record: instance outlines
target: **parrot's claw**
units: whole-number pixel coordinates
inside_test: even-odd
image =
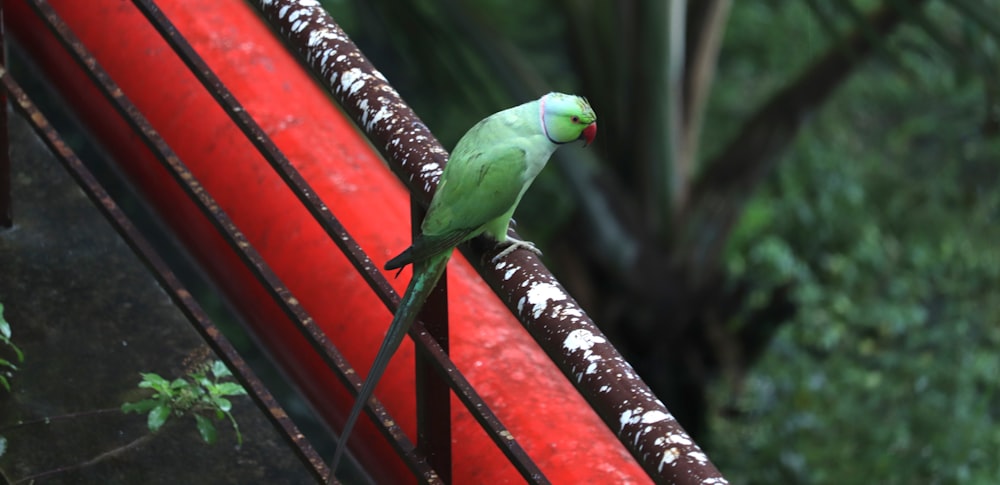
[[[522,248],[541,256],[542,253],[532,242],[516,239],[508,236],[507,240],[498,244],[498,246],[506,245],[506,247],[497,255],[490,259],[490,262],[495,264],[508,255],[517,249]]]

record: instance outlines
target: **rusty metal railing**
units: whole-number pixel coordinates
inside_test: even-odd
[[[475,253],[468,258],[518,319],[653,479],[657,482],[687,484],[726,483],[725,479],[609,341],[536,256],[526,251],[517,251],[495,265],[484,265],[480,261],[489,261],[492,253],[480,258],[490,245],[473,244]],[[448,154],[429,130],[326,12],[313,0],[254,0],[255,4],[274,28],[301,57],[318,78],[322,80],[390,163],[391,167],[423,204],[428,204]]]

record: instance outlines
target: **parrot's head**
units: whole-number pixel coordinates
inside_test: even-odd
[[[539,100],[540,108],[541,125],[544,133],[552,143],[561,144],[583,139],[588,146],[593,140],[597,132],[596,116],[588,101],[582,97],[554,92],[545,95]]]

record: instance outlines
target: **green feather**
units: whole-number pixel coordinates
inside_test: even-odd
[[[398,348],[424,303],[442,275],[452,252],[447,251],[427,260],[415,263],[414,274],[406,290],[387,333],[377,353],[371,368],[360,390],[347,420],[341,433],[341,439],[337,446],[331,465],[331,470],[335,471],[340,459],[346,448],[347,440],[363,409],[365,404],[371,397],[392,356]]]

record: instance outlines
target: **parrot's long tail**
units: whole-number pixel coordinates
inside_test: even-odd
[[[332,479],[341,458],[346,449],[349,436],[365,405],[372,395],[391,358],[399,346],[426,300],[440,278],[450,258],[451,250],[414,264],[414,274],[403,296],[385,337],[348,417],[340,436],[330,467]]]

